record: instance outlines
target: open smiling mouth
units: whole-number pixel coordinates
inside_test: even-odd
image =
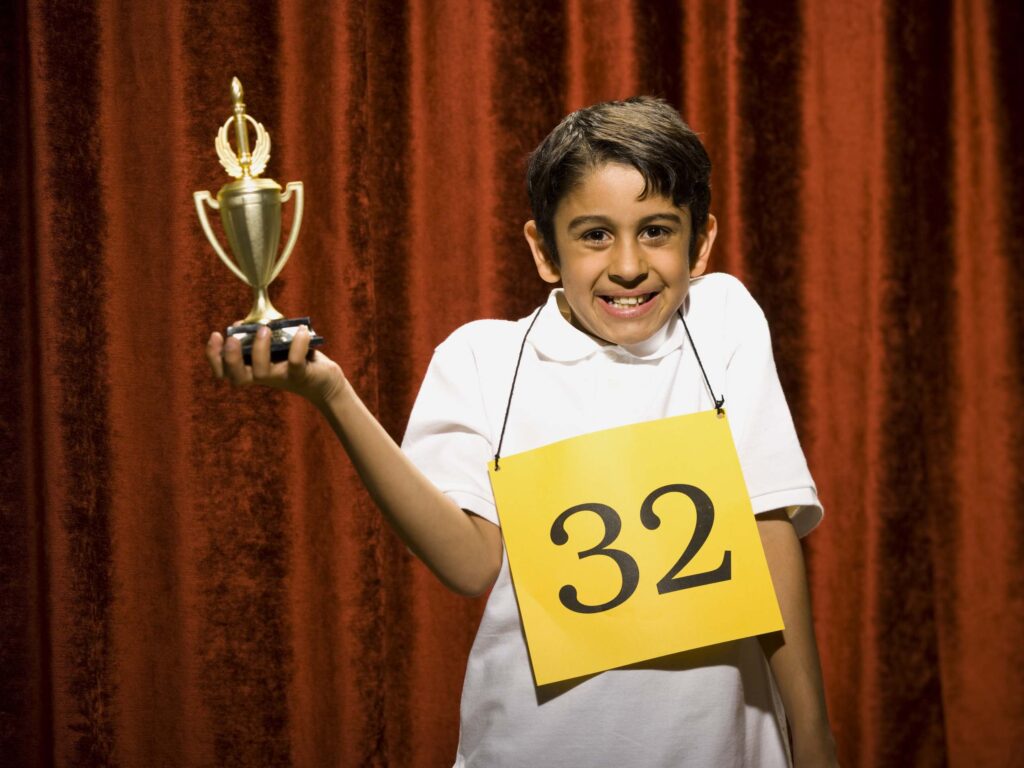
[[[639,306],[654,298],[658,292],[654,292],[635,296],[622,297],[604,296],[599,297],[608,304],[614,307],[626,308]]]

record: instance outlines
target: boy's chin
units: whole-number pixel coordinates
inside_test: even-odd
[[[667,321],[659,322],[653,317],[647,322],[622,321],[594,323],[592,327],[582,321],[574,314],[570,320],[571,324],[576,328],[602,343],[607,345],[630,346],[646,342],[657,334]]]
[[[645,343],[657,334],[661,327],[648,333],[626,334],[618,334],[612,339],[607,340],[608,343],[627,347]]]

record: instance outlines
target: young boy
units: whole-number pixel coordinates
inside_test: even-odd
[[[567,116],[531,155],[527,182],[534,217],[524,228],[541,279],[561,285],[537,313],[517,322],[479,321],[463,326],[436,349],[400,450],[358,399],[338,366],[318,351],[306,362],[308,335],[297,335],[287,363],[270,364],[268,334],[258,336],[251,368],[243,365],[238,342],[212,335],[206,352],[215,375],[239,384],[258,383],[303,394],[325,414],[381,510],[407,545],[452,589],[471,596],[492,589],[467,667],[456,766],[784,766],[790,763],[786,718],[796,766],[835,765],[798,537],[818,523],[822,512],[775,372],[767,326],[760,309],[739,282],[723,274],[704,276],[717,229],[710,213],[710,161],[698,138],[664,101],[644,97],[591,106]],[[786,629],[782,632],[707,647],[560,684],[535,687],[503,546],[486,465],[498,451],[507,456],[589,432],[715,408],[710,390],[726,399],[730,423]]]

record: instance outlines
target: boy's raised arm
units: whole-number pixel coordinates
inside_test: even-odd
[[[309,334],[304,328],[296,334],[286,362],[271,363],[269,331],[261,329],[253,346],[251,368],[244,365],[239,341],[213,333],[207,345],[206,355],[216,378],[225,378],[239,386],[258,384],[293,392],[307,398],[324,414],[349,456],[375,503],[403,541],[448,587],[461,594],[479,595],[494,583],[502,561],[500,530],[493,524],[461,509],[439,490],[414,465],[361,401],[337,364],[318,351],[307,361]]]

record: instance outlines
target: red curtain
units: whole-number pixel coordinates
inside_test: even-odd
[[[212,139],[230,112],[229,79],[242,79],[249,109],[275,141],[268,176],[306,183],[307,212],[295,255],[274,286],[275,303],[288,315],[308,314],[374,413],[399,438],[433,346],[466,320],[524,315],[545,295],[523,241],[525,155],[567,110],[644,91],[667,97],[704,136],[715,164],[713,208],[721,225],[714,266],[742,277],[769,316],[781,374],[828,516],[806,543],[828,699],[843,766],[1009,766],[1024,740],[1024,553],[1022,399],[1024,200],[1024,5],[999,0],[702,2],[468,0],[119,3],[103,0],[5,3],[0,11],[0,168],[2,173],[0,399],[0,756],[9,766],[444,766],[453,759],[462,671],[482,603],[448,595],[383,526],[329,430],[305,403],[266,391],[236,391],[211,381],[203,355],[204,337],[244,313],[250,292],[218,262],[198,227],[190,193],[224,184]]]

